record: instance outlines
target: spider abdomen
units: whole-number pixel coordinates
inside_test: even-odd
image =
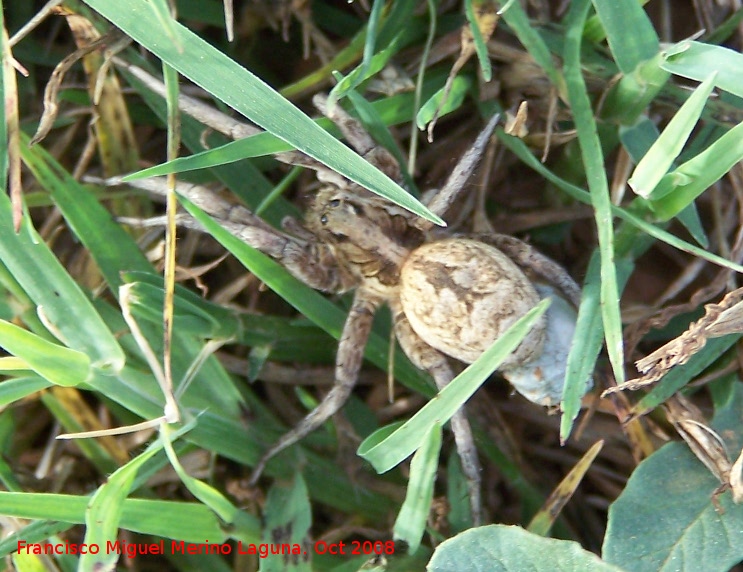
[[[498,249],[482,242],[465,238],[452,238],[422,245],[411,253],[402,266],[400,297],[403,310],[415,333],[429,345],[446,354],[465,363],[471,363],[516,321],[537,304],[540,298],[533,285],[517,265]],[[509,367],[525,363],[541,353],[544,341],[545,321],[543,317],[511,355],[503,362],[502,367]]]

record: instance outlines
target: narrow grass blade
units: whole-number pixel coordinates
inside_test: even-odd
[[[374,0],[367,24],[362,61],[358,66],[344,77],[331,91],[328,97],[328,105],[334,105],[350,91],[358,87],[361,83],[381,70],[399,49],[397,37],[376,54],[376,46],[378,31],[385,3],[383,0]]]
[[[603,446],[604,441],[598,441],[586,452],[580,460],[570,471],[555,489],[547,500],[542,508],[532,519],[527,527],[527,531],[543,536],[547,536],[552,526],[562,510],[572,496]]]
[[[172,446],[171,439],[175,437],[165,424],[161,429],[161,441],[172,466],[185,486],[195,497],[212,510],[226,523],[233,524],[238,509],[221,493],[209,485],[197,479],[190,476],[182,466]]]
[[[29,368],[52,383],[63,386],[76,386],[86,381],[91,373],[91,362],[86,354],[48,341],[35,334],[4,320],[0,320],[0,346],[11,354],[25,361]]]
[[[156,21],[146,16],[151,13],[147,0],[131,0],[125,4],[109,2],[105,0],[87,0],[87,4],[111,21],[138,42],[180,73],[268,131],[273,133],[305,154],[316,159],[347,178],[437,224],[444,224],[442,220],[428,211],[425,207],[380,171],[320,128],[306,115],[261,80],[184,27],[176,22],[173,26],[182,50],[172,43],[160,41],[163,31]]]
[[[503,11],[501,15],[507,24],[512,29],[523,46],[547,75],[551,84],[557,87],[561,94],[564,87],[564,81],[560,73],[555,66],[552,54],[547,44],[533,25],[520,2],[514,2],[510,0],[500,0]]]
[[[601,146],[597,132],[597,128],[582,71],[580,59],[580,51],[583,27],[590,3],[588,0],[577,0],[572,3],[566,20],[567,30],[565,40],[564,58],[565,62],[565,78],[569,102],[572,109],[593,206],[601,257],[601,312],[604,325],[606,344],[615,379],[624,381],[624,362],[622,332],[616,271],[614,264],[614,238],[611,205]]]
[[[593,5],[606,33],[607,40],[613,56],[621,72],[628,74],[635,70],[638,64],[655,56],[659,51],[659,40],[652,23],[639,2],[634,0],[627,2],[617,2],[613,0],[593,0]]]
[[[662,68],[674,74],[701,82],[707,78],[713,72],[718,72],[714,83],[717,87],[743,98],[743,54],[724,47],[693,41],[686,40],[664,51],[665,60],[660,64]]]
[[[111,475],[106,482],[94,494],[90,501],[86,510],[86,531],[84,542],[89,545],[95,545],[99,547],[110,547],[116,542],[120,522],[123,512],[124,502],[128,496],[140,463],[130,462]],[[120,554],[113,550],[100,550],[98,554],[87,553],[81,556],[78,570],[86,572],[114,569]]]
[[[110,214],[93,194],[76,180],[45,150],[39,145],[28,147],[28,136],[22,135],[22,157],[24,162],[44,189],[50,194],[55,203],[59,207],[75,234],[92,255],[111,290],[116,294],[121,283],[120,273],[125,270],[130,271],[137,270],[144,271],[153,270],[131,235],[112,219]]]
[[[289,151],[293,148],[272,134],[265,132],[233,141],[221,146],[188,156],[179,158],[132,173],[122,178],[124,182],[150,177],[214,167],[239,161],[248,158],[264,156]]]
[[[437,116],[443,116],[450,112],[459,108],[462,104],[466,95],[470,88],[473,80],[468,76],[461,75],[456,77],[452,83],[451,89],[447,95],[442,87],[422,105],[416,116],[416,124],[420,130],[424,129],[433,118]],[[446,95],[445,106],[441,107],[442,100]]]
[[[486,43],[490,38],[499,18],[497,14],[497,6],[495,6],[495,0],[465,0],[464,4],[465,8],[465,13],[471,32],[473,41],[480,66],[480,70],[484,81],[489,82],[492,78],[492,67],[489,57]],[[482,36],[484,30],[487,37]]]
[[[741,338],[737,333],[717,338],[709,339],[704,348],[694,355],[684,364],[675,367],[659,381],[657,385],[638,402],[631,410],[632,415],[641,416],[655,409],[669,398],[688,384],[698,375],[718,359],[726,351]]]
[[[563,413],[560,422],[560,441],[564,444],[570,436],[574,422],[580,411],[586,380],[590,378],[595,369],[596,362],[601,350],[604,333],[600,309],[600,261],[599,254],[596,250],[591,258],[586,274],[574,337],[567,364],[563,399],[561,405]],[[617,262],[617,275],[619,290],[623,289],[634,267],[632,261],[620,258]]]
[[[647,199],[654,199],[661,198],[653,192],[658,184],[681,152],[693,129],[700,117],[706,102],[713,88],[716,74],[713,73],[700,85],[676,113],[663,131],[637,165],[628,183],[637,194]]]
[[[379,473],[386,472],[404,460],[422,445],[434,424],[444,424],[456,413],[500,364],[518,345],[527,334],[535,322],[546,310],[549,305],[549,299],[545,299],[516,322],[487,350],[409,420],[380,441],[379,437],[390,430],[384,427],[372,435],[359,445],[358,454],[370,462]]]
[[[121,347],[92,304],[32,227],[29,221],[25,220],[18,235],[13,231],[10,201],[4,194],[0,194],[0,258],[13,276],[37,306],[42,307],[47,322],[56,329],[57,333],[69,348],[85,353],[90,359],[94,367],[117,371],[123,366],[125,358]]]
[[[706,149],[668,174],[660,181],[657,193],[663,197],[652,203],[652,208],[660,220],[668,220],[677,215],[713,184],[722,177],[737,163],[743,159],[743,122],[723,135]]]
[[[735,262],[728,260],[706,250],[693,245],[650,223],[627,209],[611,205],[611,213],[627,222],[644,233],[664,242],[675,248],[702,258],[722,267],[743,273],[743,266]],[[503,144],[508,148],[530,167],[560,188],[571,197],[586,204],[590,204],[590,194],[580,188],[558,176],[544,166],[529,150],[524,143],[516,138],[504,135],[502,131],[495,130]]]
[[[309,541],[308,535],[312,519],[311,508],[306,484],[298,471],[289,483],[278,482],[269,490],[263,513],[266,517],[262,542],[276,545],[287,544],[292,547],[306,546]],[[307,550],[290,559],[283,555],[271,555],[261,563],[261,572],[312,572],[311,557]]]
[[[187,542],[200,543],[207,539],[211,542],[225,541],[227,537],[218,518],[208,507],[194,503],[127,498],[123,502],[123,508],[120,521],[120,527],[135,532],[175,539]],[[84,525],[86,512],[91,497],[72,495],[41,493],[15,493],[0,491],[0,511],[3,515],[28,519],[62,521]]]
[[[441,425],[435,423],[431,428],[422,445],[414,454],[411,463],[406,497],[395,522],[393,529],[393,539],[402,540],[407,544],[409,553],[415,553],[419,546],[424,533],[432,502],[442,440],[442,430]]]
[[[52,383],[41,377],[32,376],[30,377],[22,377],[7,379],[0,384],[0,408],[4,408],[11,404],[24,398],[38,391],[52,386]]]

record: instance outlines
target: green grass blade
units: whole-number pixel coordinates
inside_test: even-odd
[[[107,327],[90,301],[72,279],[26,219],[17,235],[13,230],[10,201],[4,193],[0,198],[0,258],[10,272],[37,306],[42,308],[46,320],[70,348],[85,353],[90,359],[94,367],[118,371],[124,364],[124,354],[116,339]]]
[[[0,346],[13,355],[25,361],[32,370],[42,377],[57,385],[66,386],[76,386],[86,381],[91,373],[91,362],[86,354],[48,341],[7,321],[0,320]]]
[[[367,25],[362,61],[357,67],[340,80],[336,86],[332,89],[328,97],[328,105],[334,105],[350,91],[358,87],[361,83],[381,70],[399,49],[396,36],[384,49],[375,54],[378,30],[385,2],[381,0],[374,0]]]
[[[307,487],[300,473],[297,472],[289,483],[278,482],[272,486],[268,493],[263,513],[266,518],[262,542],[275,544],[306,545],[309,540],[308,536],[312,518],[311,507],[308,496]],[[313,568],[310,563],[310,555],[306,554],[298,558],[293,562],[287,562],[283,555],[271,555],[261,563],[261,572],[312,572]]]
[[[510,0],[500,0],[501,7],[506,9],[502,14],[502,18],[514,32],[523,46],[547,75],[551,84],[557,87],[560,92],[564,86],[564,81],[560,73],[555,66],[552,54],[547,44],[533,25],[520,2],[514,2]]]
[[[118,296],[118,287],[123,283],[119,274],[123,271],[151,271],[152,267],[140,250],[133,238],[118,224],[112,219],[109,213],[90,192],[72,177],[50,154],[39,145],[28,148],[28,137],[22,134],[22,142],[21,151],[23,160],[41,185],[48,192],[65,217],[74,233],[90,252],[114,295]]]
[[[214,167],[231,163],[245,159],[289,151],[293,148],[270,133],[260,133],[255,135],[233,141],[221,146],[188,156],[179,158],[132,173],[122,178],[124,182],[145,178]]]
[[[655,56],[659,51],[659,40],[652,23],[639,2],[635,0],[624,2],[618,2],[614,0],[593,0],[594,7],[604,29],[611,51],[620,70],[626,74],[633,72],[638,64]]]
[[[495,0],[465,0],[464,4],[466,17],[470,28],[483,80],[488,83],[492,78],[492,66],[489,57],[487,46],[482,34],[473,4],[476,2],[478,11],[482,9],[484,3],[495,3]]]
[[[111,545],[116,542],[120,522],[123,512],[124,502],[128,496],[140,463],[134,462],[129,462],[111,475],[105,483],[94,494],[90,501],[86,510],[86,531],[84,542],[89,545],[104,547]],[[100,570],[114,569],[119,557],[116,551],[102,550],[97,554],[88,553],[81,556],[78,570],[86,572],[92,572]]]
[[[564,55],[565,67],[565,78],[569,102],[572,109],[593,206],[601,257],[601,310],[604,327],[607,349],[617,383],[624,382],[624,363],[622,329],[616,271],[614,264],[614,240],[611,205],[600,140],[597,133],[597,129],[581,68],[580,51],[584,22],[591,3],[587,0],[576,0],[571,5],[570,11],[566,19],[567,26]]]
[[[383,428],[371,435],[359,446],[358,454],[370,462],[379,473],[386,472],[404,460],[422,445],[434,424],[444,424],[454,415],[515,348],[528,333],[535,322],[546,310],[549,305],[549,299],[545,299],[516,322],[489,348],[472,364],[443,389],[408,421],[381,440],[380,434],[389,432],[389,428]]]
[[[193,503],[130,498],[123,501],[123,509],[119,527],[136,532],[197,543],[207,539],[211,542],[223,542],[228,538],[218,518],[208,507]],[[43,493],[15,493],[0,491],[0,513],[6,516],[38,520],[50,520],[81,524],[85,523],[85,514],[90,498],[85,496]],[[243,534],[245,530],[233,531],[234,535]]]
[[[189,475],[181,464],[172,445],[171,440],[174,436],[166,425],[161,430],[162,443],[172,466],[179,477],[191,494],[216,513],[225,523],[232,524],[235,518],[238,509],[221,493],[209,485]]]
[[[24,398],[36,392],[49,387],[54,384],[43,378],[35,376],[21,377],[4,380],[0,385],[0,407],[4,408],[11,404]]]
[[[576,327],[566,369],[565,384],[561,406],[563,412],[560,423],[560,441],[564,444],[570,436],[574,422],[580,411],[585,388],[586,379],[590,378],[594,372],[597,359],[601,350],[604,334],[600,308],[600,259],[598,251],[595,251],[589,263],[583,288]],[[621,290],[628,279],[634,267],[630,261],[619,259],[617,263],[617,276]]]
[[[637,165],[628,183],[637,194],[647,199],[660,198],[655,196],[654,190],[681,152],[693,129],[700,117],[706,102],[714,86],[715,73],[712,73],[694,92],[674,116],[660,135]]]
[[[180,73],[268,131],[276,135],[299,150],[325,164],[333,170],[421,216],[438,224],[443,224],[442,220],[430,212],[398,185],[347,147],[320,128],[306,115],[264,82],[178,23],[173,24],[182,51],[171,42],[160,42],[163,31],[153,19],[146,17],[151,13],[147,0],[130,0],[126,4],[104,0],[87,0],[87,4],[111,21],[138,42]]]
[[[743,122],[726,133],[706,149],[665,176],[658,185],[658,192],[663,194],[662,198],[652,203],[652,208],[660,220],[667,220],[676,216],[712,185],[727,173],[734,165],[743,159]]]
[[[402,540],[407,544],[409,553],[415,553],[419,546],[424,533],[432,502],[442,440],[442,429],[440,424],[435,423],[426,436],[421,447],[413,454],[405,500],[399,512],[393,528],[393,539]]]
[[[688,362],[676,366],[670,371],[645,395],[633,407],[631,411],[632,415],[643,415],[652,411],[684,387],[703,371],[722,356],[722,354],[740,339],[740,335],[732,334],[723,337],[709,339],[702,350],[691,356]]]
[[[715,264],[738,272],[743,273],[743,266],[691,244],[675,236],[661,228],[648,222],[627,209],[611,205],[612,214],[627,222],[644,233],[673,247],[709,261]],[[591,204],[590,194],[584,190],[563,179],[545,167],[531,152],[522,141],[514,137],[507,136],[500,130],[495,130],[500,140],[526,164],[557,186],[574,199],[587,204]]]
[[[462,104],[472,84],[472,77],[464,75],[459,75],[453,80],[450,91],[446,94],[444,86],[440,89],[427,100],[421,107],[416,116],[416,124],[422,131],[434,117],[441,117],[459,108]],[[444,97],[446,97],[443,108],[440,106]]]
[[[662,68],[674,74],[701,82],[707,78],[713,72],[718,72],[714,83],[717,87],[743,98],[743,55],[730,49],[694,41],[684,41],[668,49],[664,53],[665,57],[661,64]]]

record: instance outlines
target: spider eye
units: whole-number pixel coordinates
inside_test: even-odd
[[[337,207],[340,205],[341,201],[340,199],[334,199],[330,201],[329,200],[328,206],[332,207],[333,208]]]
[[[322,215],[321,216],[319,220],[322,225],[327,225],[328,221],[328,218],[326,214],[324,214]]]

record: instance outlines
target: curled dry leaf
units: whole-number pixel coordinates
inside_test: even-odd
[[[604,395],[627,389],[634,390],[653,383],[661,378],[671,369],[675,366],[684,364],[696,353],[704,347],[708,339],[719,337],[730,334],[743,332],[743,288],[739,288],[727,294],[719,304],[705,304],[705,315],[699,320],[691,324],[685,332],[646,357],[636,362],[636,366],[643,376],[605,390]]]
[[[713,501],[717,507],[716,496],[728,489],[731,489],[733,500],[737,504],[743,501],[743,483],[741,477],[741,467],[743,463],[743,451],[736,462],[732,464],[723,440],[713,429],[708,426],[700,410],[680,393],[666,401],[665,408],[668,418],[694,454],[720,482],[721,486],[714,493]]]

